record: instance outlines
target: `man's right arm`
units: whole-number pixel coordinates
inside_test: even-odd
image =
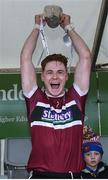
[[[36,77],[35,68],[32,61],[32,56],[34,51],[36,47],[37,42],[39,34],[39,30],[38,28],[34,28],[26,40],[21,51],[20,60],[21,74],[22,88],[24,93],[28,94],[33,88],[33,87],[37,86],[37,82]],[[36,16],[35,17],[35,22],[36,24],[40,24],[40,16],[38,15]]]

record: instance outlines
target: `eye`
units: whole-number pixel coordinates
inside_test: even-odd
[[[101,153],[97,152],[94,152],[95,155],[99,155]]]
[[[92,154],[88,152],[87,154],[86,152],[86,156],[90,156]]]
[[[52,70],[49,70],[45,73],[48,74],[52,74]]]
[[[59,74],[64,74],[64,71],[63,70],[59,70],[58,73]]]

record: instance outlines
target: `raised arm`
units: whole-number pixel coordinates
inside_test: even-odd
[[[91,70],[91,65],[92,63],[91,58],[91,54],[89,49],[84,41],[76,31],[71,27],[70,22],[70,16],[68,15],[63,14],[61,21],[61,26],[64,30],[66,26],[67,27],[69,27],[66,29],[70,29],[68,31],[68,35],[69,35],[72,41],[74,47],[79,57],[79,60],[75,68],[74,81],[75,84],[78,85],[80,89],[84,92],[86,92],[87,91],[89,87],[89,83]]]
[[[32,56],[34,51],[36,47],[37,42],[39,33],[39,28],[34,28],[26,40],[21,51],[20,60],[21,73],[22,87],[23,91],[28,94],[33,88],[33,87],[37,85],[36,75],[35,70],[35,68],[32,61]],[[35,18],[35,23],[40,25],[40,23],[41,15],[36,15]]]

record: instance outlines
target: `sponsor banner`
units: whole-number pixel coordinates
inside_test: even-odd
[[[22,91],[21,86],[20,74],[0,74],[0,138],[13,137],[20,137],[29,136],[28,121],[27,123],[26,108],[25,103]]]

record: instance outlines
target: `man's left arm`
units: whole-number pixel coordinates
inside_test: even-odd
[[[91,65],[92,63],[91,58],[91,54],[89,49],[84,41],[75,31],[76,30],[71,30],[73,31],[69,31],[68,33],[73,43],[73,45],[79,57],[79,61],[78,61],[76,66],[75,68],[74,79],[74,83],[79,87],[82,92],[87,92],[89,88],[89,84],[91,71]]]
[[[79,62],[78,60],[77,64],[75,68],[74,79],[74,84],[75,84],[79,87],[82,92],[87,92],[89,88],[90,75],[91,71],[91,63],[92,65],[91,55],[90,51],[88,47],[84,41],[80,36],[70,24],[70,16],[64,14],[61,19],[61,24],[60,24],[63,29],[66,30],[66,26],[67,28],[67,32],[69,36],[72,41],[74,48],[79,57]]]

